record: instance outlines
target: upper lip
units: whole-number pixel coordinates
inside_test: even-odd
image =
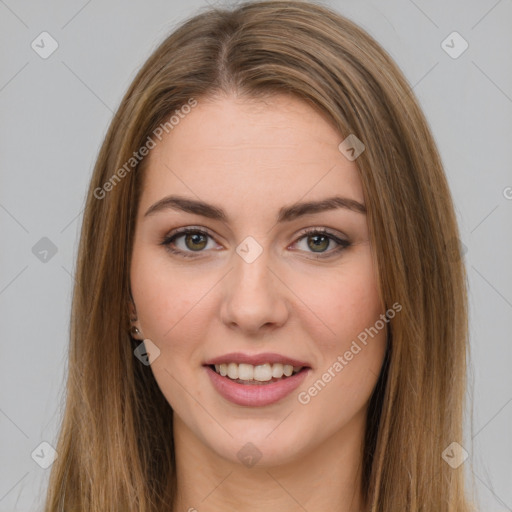
[[[250,364],[255,366],[267,363],[273,364],[278,363],[290,365],[297,367],[303,366],[304,367],[311,367],[308,363],[276,353],[263,353],[251,355],[239,352],[231,353],[207,360],[203,365],[214,365],[234,363],[240,364],[241,363]]]

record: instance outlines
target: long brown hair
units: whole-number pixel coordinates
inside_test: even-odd
[[[134,357],[135,340],[129,334],[130,265],[135,219],[142,183],[143,164],[130,160],[176,109],[220,92],[231,92],[249,98],[282,93],[293,94],[319,110],[339,131],[341,140],[353,133],[367,148],[356,160],[363,186],[372,247],[377,264],[381,298],[386,307],[398,301],[403,310],[389,322],[387,356],[369,404],[363,458],[362,490],[368,512],[467,512],[472,509],[464,488],[464,464],[454,469],[441,455],[452,442],[462,444],[468,346],[466,275],[458,240],[459,235],[450,192],[432,134],[411,89],[395,63],[375,40],[352,22],[324,6],[302,1],[247,2],[232,9],[209,8],[188,20],[164,40],[139,71],[114,116],[94,168],[82,224],[73,301],[65,409],[46,499],[45,512],[95,511],[158,512],[171,508],[176,492],[176,482],[171,409],[157,385],[150,368]]]

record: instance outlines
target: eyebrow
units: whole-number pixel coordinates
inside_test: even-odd
[[[361,203],[353,199],[338,196],[334,196],[322,200],[297,203],[281,208],[278,213],[277,222],[288,222],[302,216],[341,208],[362,214],[366,214],[366,207]],[[163,198],[152,205],[145,213],[144,217],[150,216],[156,213],[170,209],[198,215],[208,218],[225,222],[228,222],[228,216],[221,208],[201,201],[179,196],[172,195]]]

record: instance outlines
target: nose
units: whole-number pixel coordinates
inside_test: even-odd
[[[284,325],[289,315],[289,305],[286,295],[286,288],[273,269],[269,267],[269,263],[264,251],[256,260],[249,263],[235,253],[234,258],[234,266],[224,281],[224,286],[221,309],[221,321],[231,329],[237,329],[247,334],[256,334],[269,332]]]

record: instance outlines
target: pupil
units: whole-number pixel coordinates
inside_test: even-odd
[[[318,244],[315,241],[314,245],[311,246],[311,248],[321,248],[326,249],[328,245],[329,241],[329,240],[326,236],[322,235],[314,235],[310,238],[317,240],[318,242],[318,239],[322,239],[327,242],[327,243],[326,247],[324,242],[324,247],[322,247]]]
[[[197,233],[193,234],[188,234],[186,238],[187,242],[191,240],[193,244],[201,244],[200,240],[198,239],[204,238],[204,235]],[[202,246],[198,248],[196,247],[189,247],[188,242],[186,246],[193,250],[201,249],[204,248],[204,239],[203,242]]]

